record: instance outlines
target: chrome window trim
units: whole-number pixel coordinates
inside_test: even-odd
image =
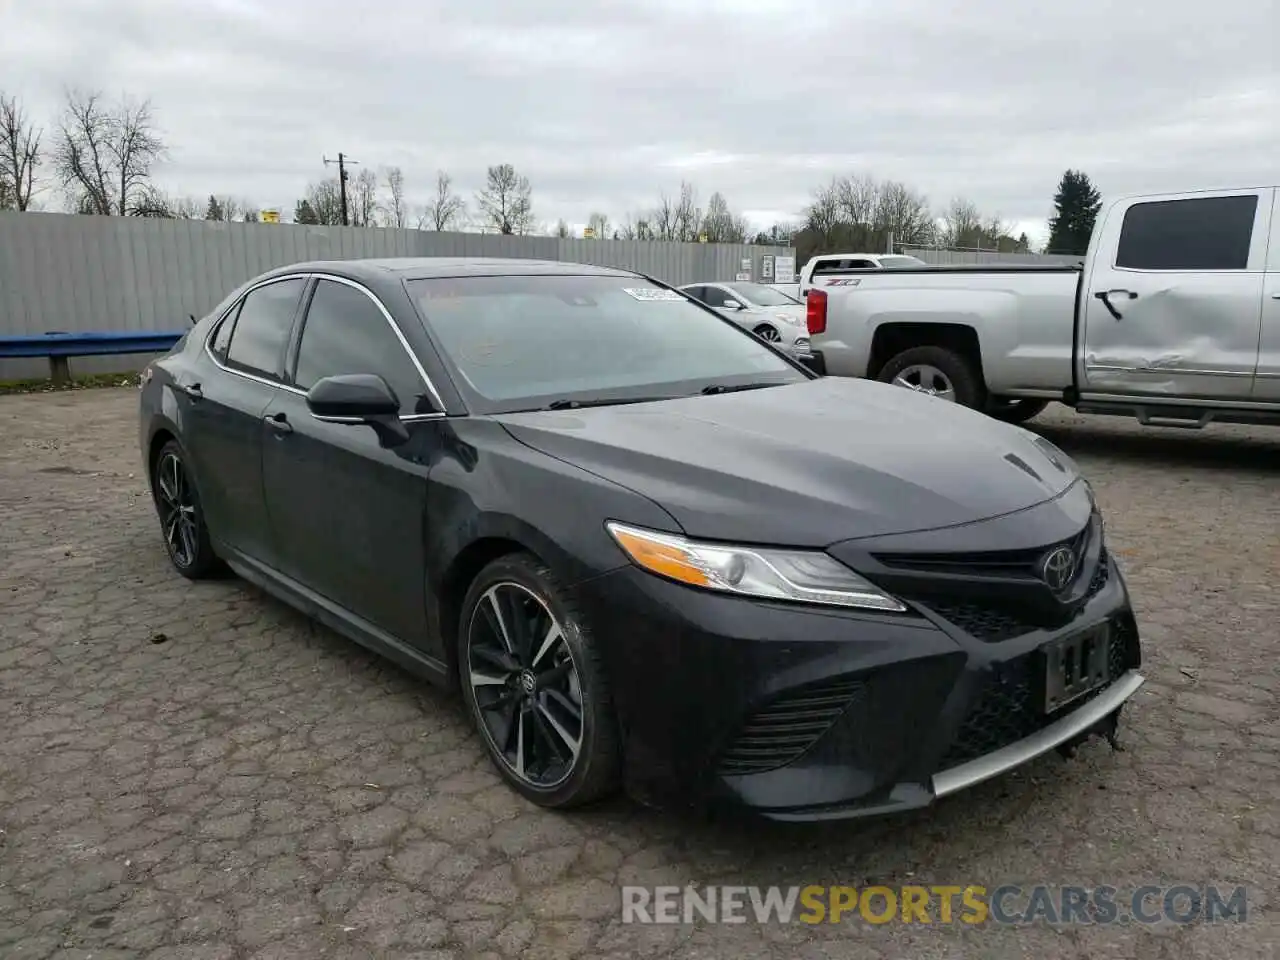
[[[258,289],[270,284],[296,279],[333,281],[353,288],[364,294],[375,305],[403,348],[440,412],[400,416],[401,421],[410,422],[443,418],[447,416],[444,403],[436,387],[391,315],[375,294],[363,285],[348,278],[317,272],[302,272],[271,277],[260,281],[247,288],[212,325],[204,340],[203,349],[211,361],[222,371],[298,395],[305,396],[307,392],[293,385],[229,367],[219,360],[210,347],[211,340],[227,317],[240,306],[245,298]],[[336,422],[361,422],[353,418],[316,418]]]

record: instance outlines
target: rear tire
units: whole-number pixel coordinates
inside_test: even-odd
[[[1031,420],[1046,409],[1050,401],[1025,398],[1001,398],[993,397],[989,399],[986,412],[989,416],[1007,423],[1020,424]]]
[[[195,581],[225,575],[225,567],[214,552],[205,521],[199,496],[188,470],[184,452],[176,440],[168,440],[159,451],[152,466],[151,485],[167,553],[174,568],[184,577]]]
[[[885,363],[876,376],[876,380],[926,392],[930,389],[937,390],[937,395],[974,409],[981,409],[986,403],[986,389],[976,364],[966,356],[949,348],[933,345],[914,347],[900,352]]]
[[[458,665],[462,696],[491,760],[504,780],[525,798],[544,808],[567,809],[597,801],[618,790],[621,782],[620,738],[607,677],[598,646],[581,612],[569,598],[550,569],[528,553],[518,553],[499,558],[485,567],[473,581],[463,602],[458,631]]]

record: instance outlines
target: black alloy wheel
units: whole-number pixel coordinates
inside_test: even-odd
[[[198,494],[188,474],[180,447],[172,439],[158,452],[153,469],[152,487],[166,549],[171,562],[178,572],[191,579],[201,579],[214,573],[218,566],[202,516]]]
[[[464,694],[492,760],[505,779],[530,800],[547,807],[569,807],[592,801],[614,789],[617,769],[617,734],[604,676],[588,634],[572,606],[562,599],[550,572],[531,557],[518,555],[491,563],[472,586],[465,603],[459,640],[460,674]]]

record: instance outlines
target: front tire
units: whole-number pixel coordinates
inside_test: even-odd
[[[780,343],[782,338],[779,332],[775,328],[768,324],[760,324],[752,331],[756,336],[765,341],[771,343]]]
[[[214,552],[206,525],[198,493],[187,469],[184,452],[176,441],[168,440],[156,456],[152,470],[151,485],[167,553],[174,568],[183,576],[192,580],[206,579],[222,573],[221,562]]]
[[[976,365],[969,358],[954,350],[939,346],[919,346],[902,351],[887,361],[876,376],[877,380],[922,392],[975,409],[983,408],[986,400],[986,389]]]
[[[489,756],[503,779],[523,796],[542,807],[565,809],[590,803],[611,794],[620,786],[620,742],[609,686],[596,642],[581,612],[563,591],[553,573],[535,558],[524,553],[505,556],[487,565],[472,583],[463,602],[458,634],[458,663],[463,696]]]

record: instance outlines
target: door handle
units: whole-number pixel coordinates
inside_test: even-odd
[[[1280,292],[1278,292],[1271,295],[1271,299],[1276,300],[1280,300]]]
[[[190,384],[179,384],[179,389],[190,398],[193,400],[199,400],[203,398],[202,390],[199,383],[192,383]]]
[[[280,412],[270,416],[264,417],[264,422],[279,435],[285,435],[293,432],[293,428],[284,412]]]
[[[1137,292],[1121,289],[1103,291],[1095,292],[1094,297],[1101,301],[1113,318],[1120,321],[1124,317],[1111,302],[1112,297],[1124,297],[1130,300],[1136,299],[1138,296]]]

